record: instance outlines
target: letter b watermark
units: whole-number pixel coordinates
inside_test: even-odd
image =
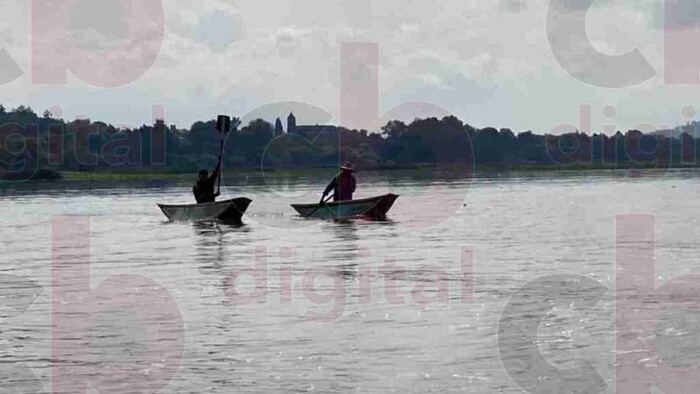
[[[36,84],[66,84],[69,70],[79,79],[88,84],[103,87],[123,86],[135,80],[142,75],[153,65],[159,54],[165,27],[164,12],[161,0],[32,0],[32,81]]]
[[[676,277],[657,286],[654,255],[655,246],[654,233],[654,218],[650,216],[620,216],[617,221],[616,248],[616,294],[617,298],[616,315],[617,393],[652,393],[652,385],[656,386],[665,394],[697,392],[700,385],[700,342],[698,338],[700,331],[700,275],[685,275]]]
[[[112,276],[92,288],[90,266],[90,223],[88,217],[74,216],[62,216],[54,219],[52,225],[52,253],[51,310],[52,392],[87,393],[88,384],[101,393],[116,393],[129,392],[158,393],[178,371],[184,347],[184,325],[178,305],[168,292],[154,281],[139,275],[126,275]]]

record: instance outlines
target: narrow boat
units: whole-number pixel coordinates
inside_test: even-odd
[[[196,204],[174,205],[157,204],[167,218],[171,221],[191,221],[212,220],[216,219],[224,221],[236,222],[240,222],[243,215],[251,202],[249,198],[242,197],[218,202]]]
[[[355,200],[332,202],[319,206],[319,204],[293,204],[291,205],[301,216],[306,217],[326,219],[335,219],[364,218],[375,220],[386,220],[386,215],[399,195],[387,194],[380,196]]]

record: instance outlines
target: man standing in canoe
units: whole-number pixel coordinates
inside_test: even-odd
[[[220,172],[220,161],[210,177],[207,170],[205,169],[200,170],[196,184],[193,187],[193,193],[198,204],[204,203],[215,202],[216,197],[218,197],[219,193],[215,193],[215,184]]]
[[[333,191],[333,201],[343,201],[352,200],[353,194],[356,188],[356,181],[353,175],[353,166],[351,162],[347,162],[341,167],[340,165],[341,173],[334,177],[333,179],[325,189],[321,198],[321,205],[326,195]]]

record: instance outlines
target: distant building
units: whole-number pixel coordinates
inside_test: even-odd
[[[287,119],[287,133],[296,134],[303,136],[310,139],[315,139],[323,132],[325,137],[337,136],[339,129],[337,126],[331,125],[296,125],[296,119],[293,113],[290,113]]]
[[[295,133],[296,131],[296,119],[291,111],[287,119],[287,133]]]

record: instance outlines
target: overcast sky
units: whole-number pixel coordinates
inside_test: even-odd
[[[698,104],[699,86],[670,84],[664,77],[664,30],[686,30],[700,13],[691,2],[683,11],[684,19],[670,27],[663,24],[664,9],[662,1],[596,1],[587,13],[587,0],[558,0],[549,25],[560,41],[577,48],[576,38],[561,32],[584,18],[590,44],[604,55],[623,55],[637,49],[652,73],[633,86],[603,87],[570,75],[581,71],[561,63],[583,64],[584,72],[596,76],[598,63],[586,64],[563,52],[564,63],[554,55],[567,49],[553,48],[548,39],[548,1],[500,0],[401,0],[278,0],[272,1],[162,0],[166,27],[155,64],[135,80],[119,87],[94,86],[69,73],[67,84],[37,84],[32,81],[31,22],[31,1],[0,0],[0,54],[0,101],[11,106],[28,103],[39,112],[52,107],[60,106],[66,119],[84,115],[116,124],[138,125],[152,121],[152,105],[164,105],[166,122],[187,128],[193,121],[210,119],[222,112],[242,117],[274,102],[296,101],[328,114],[328,123],[340,123],[340,44],[346,42],[377,42],[380,48],[380,115],[405,102],[421,101],[433,104],[475,126],[509,127],[518,132],[529,129],[549,133],[562,123],[578,124],[579,105],[591,105],[593,130],[599,131],[607,124],[624,130],[642,124],[662,127],[686,122],[681,109]],[[86,50],[109,50],[111,41],[123,39],[127,15],[116,0],[78,0],[71,15],[71,38]],[[615,107],[615,117],[602,117],[605,106]],[[278,103],[270,113],[286,111],[285,105]],[[39,4],[34,12],[54,15]],[[298,123],[319,122],[301,115]]]

